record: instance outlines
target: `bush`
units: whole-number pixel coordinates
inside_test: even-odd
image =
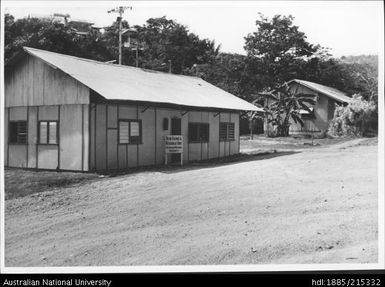
[[[342,136],[355,136],[359,137],[371,135],[376,132],[377,124],[377,108],[374,102],[370,102],[363,99],[361,95],[353,95],[352,100],[347,106],[336,106],[333,119],[330,123],[328,130],[328,135],[341,137]]]

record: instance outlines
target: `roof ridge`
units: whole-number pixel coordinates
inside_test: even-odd
[[[323,84],[318,83],[305,80],[295,79],[294,80],[302,81],[303,82],[307,82],[313,84],[319,85],[329,89],[331,89],[335,90],[344,94],[348,94],[347,93],[338,89],[333,87],[327,86]]]
[[[117,64],[113,64],[99,61],[91,59],[83,58],[71,55],[64,54],[35,48],[23,46],[25,47],[22,48],[28,52],[28,50],[35,50],[35,51],[47,53],[59,55],[61,56],[73,58],[79,60],[93,63],[106,65],[110,67],[114,67],[126,69],[136,69],[141,70],[146,72],[157,73],[172,76],[181,76],[191,78],[201,79],[202,78],[196,76],[190,75],[175,74],[158,71],[145,68],[142,68],[125,65]]]
[[[339,90],[333,87],[331,87],[321,84],[309,81],[297,79],[292,80],[287,83],[294,82],[295,82],[304,86],[308,88],[313,89],[325,95],[344,102],[348,102],[352,99],[348,95],[348,93]]]

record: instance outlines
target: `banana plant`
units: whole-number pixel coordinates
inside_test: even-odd
[[[274,135],[279,136],[288,136],[291,122],[291,118],[297,125],[298,122],[301,126],[305,126],[299,111],[304,110],[312,114],[311,106],[316,104],[316,96],[311,94],[299,93],[291,91],[287,83],[286,83],[271,91],[260,94],[260,96],[265,97],[265,105],[264,110],[266,119],[268,124],[272,125],[275,129]]]

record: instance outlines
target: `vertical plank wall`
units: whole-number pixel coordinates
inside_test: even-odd
[[[114,170],[118,168],[118,153],[117,155],[118,149],[118,105],[114,104],[113,105],[109,104],[106,111],[107,132],[106,149],[107,160],[106,164],[108,170]]]
[[[88,128],[89,110],[88,105],[62,105],[60,108],[60,126],[59,131],[60,145],[59,164],[59,168],[65,170],[88,171],[88,157],[89,153],[88,151],[89,143]]]
[[[160,108],[156,108],[156,124],[154,122],[154,126],[156,125],[156,131],[155,135],[156,141],[156,164],[160,165],[165,163],[165,144],[164,140],[166,135],[171,135],[171,118],[181,118],[181,131],[184,136],[183,149],[184,150],[183,157],[183,161],[186,162],[188,161],[188,141],[187,137],[188,133],[188,122],[189,112],[173,109]],[[168,127],[165,131],[163,128],[163,120],[168,118]]]
[[[219,113],[215,112],[206,112],[204,111],[200,112],[189,112],[189,122],[209,123],[209,143],[189,143],[189,161],[210,159],[215,158],[227,156],[238,153],[239,149],[239,143],[238,139],[239,133],[239,113],[229,113],[223,112]],[[219,141],[219,122],[231,122],[235,124],[235,135],[236,137],[234,141]]]
[[[238,137],[233,141],[219,142],[219,121],[233,122],[235,125],[235,134],[238,135],[239,131],[239,113],[219,113],[204,111],[185,111],[172,109],[120,104],[91,104],[90,109],[90,169],[100,171],[109,170],[124,169],[141,166],[152,165],[163,165],[165,160],[164,143],[165,136],[171,134],[171,119],[175,117],[181,119],[181,127],[184,138],[184,162],[209,159],[238,153],[239,145]],[[141,120],[142,128],[142,144],[118,144],[118,120]],[[188,126],[189,122],[209,123],[210,126],[208,143],[188,143]],[[165,131],[163,128],[163,119],[168,118],[169,125]]]
[[[37,129],[38,115],[38,111],[39,107],[35,106],[31,106],[29,107],[28,108],[28,164],[27,168],[36,168],[37,166],[37,160],[38,158],[37,153],[38,133]]]
[[[148,165],[152,165],[156,164],[155,161],[155,149],[156,145],[155,128],[155,107],[150,107],[138,106],[138,117],[141,121],[142,127],[142,144],[138,145],[139,159],[139,165],[145,166]]]
[[[11,107],[6,109],[5,132],[5,148],[4,152],[5,162],[5,166],[14,167],[48,169],[54,169],[78,171],[87,171],[88,169],[88,105],[61,105],[59,106],[40,106],[18,107]],[[58,132],[59,143],[50,145],[44,144],[38,144],[38,125],[39,121],[59,121]],[[8,144],[8,112],[9,114],[9,121],[14,121],[23,120],[27,121],[27,133],[28,139],[27,144]]]
[[[8,166],[12,167],[16,167],[27,168],[27,157],[28,145],[22,144],[9,144],[8,149]],[[9,108],[9,121],[27,121],[27,107],[17,107],[13,108]],[[8,141],[8,137],[4,139]]]
[[[5,122],[6,126],[5,133],[5,166],[44,169],[54,169],[84,171],[88,171],[88,119],[89,89],[85,86],[60,70],[49,65],[37,58],[27,55],[16,65],[6,70],[4,83],[6,115],[11,120],[26,120],[28,129],[28,144],[8,144],[8,118]],[[59,143],[55,145],[46,145],[38,144],[38,120],[52,120],[59,121],[58,131],[59,135]]]
[[[125,161],[125,168],[135,167],[140,165],[139,164],[140,157],[138,154],[138,145],[134,144],[129,144],[125,145],[119,145],[119,157],[123,157]],[[131,119],[135,119],[134,120],[138,118],[139,108],[135,105],[130,106],[128,105],[122,105],[124,106],[119,105],[119,119],[127,120]],[[142,126],[142,129],[147,128]]]
[[[320,94],[315,91],[301,85],[297,84],[291,86],[290,90],[299,93],[311,94],[318,97],[317,101],[313,108],[314,108],[314,113],[315,119],[307,119],[303,122],[305,122],[305,130],[315,131],[318,130],[322,131],[326,131],[328,127],[329,107],[329,100],[330,100],[327,96]],[[297,132],[303,129],[299,123],[296,124],[292,121],[290,128],[290,132]]]
[[[21,62],[11,69],[7,69],[4,79],[5,89],[5,107],[28,106],[58,105],[71,104],[89,104],[89,89],[85,86],[60,70],[52,67],[37,58],[27,55]]]
[[[144,132],[143,122],[147,123],[148,120],[146,116],[151,115],[151,111],[146,110],[146,115],[140,115],[139,107],[135,106],[111,104],[91,104],[90,115],[90,169],[100,171],[109,170],[124,169],[141,165],[140,160],[141,154],[140,150],[142,147],[144,153],[146,152],[147,145],[128,144],[118,144],[118,123],[119,119],[126,120],[131,120],[142,119],[142,131]],[[146,163],[146,153],[143,157],[143,163]],[[142,138],[148,143],[148,139]],[[147,133],[142,136],[146,137]],[[152,160],[149,164],[153,164]]]
[[[4,164],[7,168],[8,164],[9,166],[8,161],[8,130],[9,120],[8,122],[9,116],[9,108],[5,108],[4,115],[4,132],[3,136],[4,136],[3,140],[4,144]]]
[[[200,143],[190,143],[189,141],[188,146],[188,157],[189,161],[192,161],[201,160],[202,153],[201,152],[202,148],[202,144]],[[202,112],[194,111],[190,111],[188,117],[188,122],[191,123],[203,123],[202,118]],[[187,133],[185,138],[187,142],[188,140],[188,133]]]
[[[44,169],[56,169],[60,168],[59,163],[59,145],[40,145],[40,143],[37,147],[37,168]],[[59,121],[59,110],[60,110],[59,106],[42,106],[38,108],[37,117],[37,121]],[[39,124],[35,123],[36,131]]]
[[[209,131],[210,142],[209,145],[209,157],[210,159],[219,157],[219,121],[220,117],[218,113],[214,112],[210,112],[209,115],[210,122]]]

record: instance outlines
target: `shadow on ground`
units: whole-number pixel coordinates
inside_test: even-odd
[[[168,174],[176,173],[193,170],[212,168],[234,164],[242,162],[265,160],[277,157],[291,155],[299,152],[297,151],[281,151],[271,150],[269,151],[256,151],[249,153],[242,153],[226,157],[188,163],[183,166],[175,165],[165,165],[138,167],[127,169],[123,171],[110,171],[94,173],[61,172],[51,171],[37,171],[9,168],[5,169],[5,199],[7,200],[26,196],[30,194],[38,193],[54,189],[70,187],[70,186],[86,184],[87,182],[103,180],[105,178],[133,175],[142,172],[151,172],[153,171]]]
[[[103,174],[112,177],[119,176],[134,173],[145,171],[156,171],[168,174],[182,172],[190,170],[200,169],[207,168],[214,168],[220,166],[224,166],[242,162],[264,160],[282,156],[292,155],[301,152],[299,151],[279,151],[274,150],[270,151],[248,153],[242,153],[226,157],[214,159],[198,161],[194,162],[190,162],[182,166],[177,164],[173,164],[166,166],[150,166],[146,167],[136,168],[122,172],[108,173]]]

